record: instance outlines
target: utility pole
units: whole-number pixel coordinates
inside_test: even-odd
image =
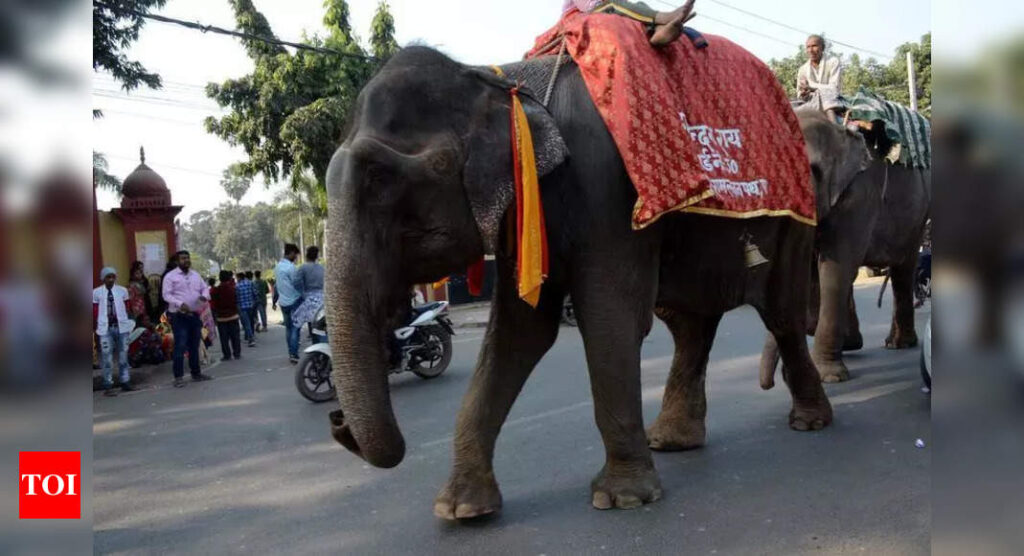
[[[906,54],[906,58],[908,71],[908,78],[909,90],[910,106],[911,110],[915,112],[918,110],[916,90],[915,74],[912,54],[909,50]]]
[[[299,230],[300,236],[299,240],[300,244],[300,258],[304,256],[305,251],[304,240],[303,216],[300,210],[299,215]]]

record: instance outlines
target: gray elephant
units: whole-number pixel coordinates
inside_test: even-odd
[[[591,483],[593,506],[630,508],[659,499],[661,488],[648,445],[642,414],[640,372],[641,343],[651,329],[655,309],[673,333],[677,347],[662,411],[651,432],[657,448],[692,447],[704,443],[704,372],[721,314],[742,304],[752,304],[778,339],[792,401],[789,424],[799,430],[819,429],[831,423],[832,411],[805,343],[805,328],[814,228],[783,216],[738,220],[691,214],[672,214],[639,232],[631,229],[631,212],[637,197],[617,150],[574,63],[562,66],[547,110],[529,94],[521,94],[534,138],[550,251],[550,272],[535,310],[517,296],[514,248],[508,243],[506,214],[515,208],[510,143],[510,91],[516,84],[486,68],[466,67],[429,48],[409,47],[397,53],[359,95],[348,134],[332,159],[327,178],[329,201],[328,305],[334,382],[338,386],[341,409],[330,414],[334,439],[378,468],[399,465],[406,447],[391,405],[386,371],[391,330],[406,317],[410,284],[430,282],[463,269],[486,253],[495,253],[497,277],[491,315],[481,353],[456,422],[453,471],[435,501],[434,514],[447,519],[468,518],[497,511],[503,502],[491,464],[498,432],[532,369],[556,340],[564,295],[571,294],[584,343],[597,422],[606,450],[606,463]],[[553,56],[501,67],[506,75],[542,92],[554,66]],[[749,269],[744,260],[744,233],[758,245],[769,262]]]
[[[850,377],[842,358],[842,351],[860,349],[863,345],[853,299],[852,285],[860,266],[888,267],[893,285],[894,307],[891,329],[885,344],[887,348],[900,349],[915,346],[913,281],[922,234],[929,215],[932,195],[929,169],[889,164],[884,158],[891,145],[879,127],[860,133],[850,131],[831,121],[819,110],[803,107],[797,113],[804,135],[817,193],[818,231],[816,246],[818,270],[809,307],[809,333],[815,337],[812,357],[824,382],[841,382]],[[762,364],[762,387],[772,387],[772,375],[777,359],[773,338],[769,334]]]

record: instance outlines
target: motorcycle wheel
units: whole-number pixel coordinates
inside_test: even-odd
[[[315,403],[320,403],[332,400],[336,397],[336,390],[330,377],[331,367],[330,357],[320,352],[308,352],[303,354],[296,367],[295,378],[296,387],[303,397]]]
[[[440,344],[441,352],[432,359],[425,359],[420,361],[415,365],[410,366],[410,370],[422,379],[433,379],[444,373],[450,363],[452,355],[452,343],[450,334],[441,326],[425,327],[422,333],[425,337],[424,345],[432,348]]]

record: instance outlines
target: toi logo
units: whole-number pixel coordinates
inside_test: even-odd
[[[19,519],[81,519],[81,493],[80,452],[19,452]]]

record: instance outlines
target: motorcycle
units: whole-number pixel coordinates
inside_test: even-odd
[[[931,248],[922,248],[919,257],[919,262],[915,272],[914,288],[915,308],[919,308],[924,304],[925,300],[931,297]]]
[[[452,355],[452,337],[455,333],[451,321],[447,315],[448,301],[440,301],[412,308],[411,321],[405,326],[393,331],[391,368],[388,374],[397,374],[409,371],[424,379],[431,379],[440,376],[449,366]],[[301,395],[312,402],[325,402],[335,398],[337,393],[331,378],[331,354],[328,340],[307,347],[297,365],[295,377],[296,387]],[[312,333],[317,337],[327,339],[325,311],[321,309],[316,316]]]
[[[561,318],[561,322],[571,327],[576,327],[578,326],[573,305],[571,298],[567,295],[564,300]]]

